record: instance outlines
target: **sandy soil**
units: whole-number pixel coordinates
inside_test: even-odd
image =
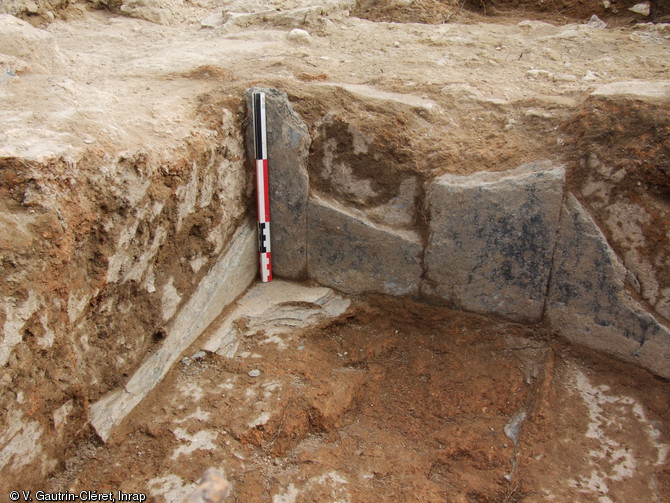
[[[192,347],[189,358],[174,368],[168,378],[136,409],[105,447],[90,439],[71,460],[72,467],[51,482],[52,489],[140,492],[152,495],[152,501],[177,501],[191,491],[204,470],[211,466],[223,468],[234,487],[230,502],[349,502],[394,501],[415,502],[666,501],[670,490],[667,418],[670,402],[666,383],[646,373],[581,350],[556,343],[541,327],[527,327],[389,298],[359,298],[344,316],[309,329],[293,331],[268,344],[262,331],[246,337],[233,360],[210,354],[192,357],[201,342]],[[248,374],[259,369],[257,378]]]

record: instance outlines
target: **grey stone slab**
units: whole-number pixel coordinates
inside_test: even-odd
[[[504,173],[483,172],[468,176],[444,175],[435,180],[429,188],[427,199],[430,211],[429,238],[425,255],[426,279],[422,286],[422,295],[440,298],[459,308],[483,314],[497,314],[509,319],[521,321],[540,321],[543,312],[562,202],[565,175],[563,167],[545,163],[532,163]]]
[[[149,356],[127,383],[124,389],[117,390],[107,395],[91,406],[91,424],[104,442],[108,439],[114,427],[120,423],[132,410],[163,378],[180,356],[221,312],[223,308],[230,304],[247,289],[257,275],[257,243],[255,230],[251,221],[246,221],[234,235],[227,250],[203,279],[194,293],[177,314],[168,330],[168,334],[160,348]]]
[[[421,262],[422,245],[418,235],[410,231],[401,231],[384,227],[367,220],[361,212],[353,209],[345,209],[336,203],[313,196],[309,201],[308,232],[308,261],[309,277],[320,283],[348,293],[378,292],[401,296],[417,294],[422,270]]]
[[[311,140],[307,127],[291,106],[285,93],[276,89],[252,88],[244,92],[247,99],[250,120],[247,124],[246,135],[247,156],[253,161],[254,153],[253,122],[251,118],[251,100],[253,91],[264,91],[266,96],[266,116],[268,151],[271,234],[271,243],[274,275],[288,279],[306,279],[306,244],[307,204],[309,189],[309,180],[307,172],[307,161]]]
[[[570,340],[641,365],[664,377],[670,377],[670,331],[625,290],[627,272],[622,262],[609,245],[606,239],[595,222],[574,196],[569,195],[563,211],[554,262],[546,312],[548,322]]]

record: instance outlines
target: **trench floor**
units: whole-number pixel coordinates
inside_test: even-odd
[[[177,502],[190,493],[207,467],[221,467],[234,488],[228,502],[306,503],[311,502],[591,502],[670,501],[670,469],[668,465],[670,395],[668,383],[644,371],[560,341],[541,327],[530,327],[381,296],[353,298],[347,313],[267,339],[262,327],[245,337],[233,358],[198,352],[200,341],[103,445],[90,438],[51,481],[51,490],[83,490],[143,492],[154,502]]]

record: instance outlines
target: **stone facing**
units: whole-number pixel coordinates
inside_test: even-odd
[[[250,111],[252,92],[261,91],[266,94],[266,118],[268,149],[270,207],[271,243],[274,275],[287,279],[306,279],[306,244],[307,204],[309,189],[309,180],[306,166],[311,140],[307,127],[291,106],[286,93],[270,88],[252,88],[245,92],[248,107]],[[249,119],[245,133],[247,157],[253,162],[254,158],[254,142],[252,122]]]
[[[564,169],[547,163],[535,163],[522,166],[514,170],[500,173],[483,172],[468,176],[444,175],[435,180],[429,188],[427,199],[430,213],[429,234],[425,257],[426,279],[422,289],[425,295],[440,298],[459,308],[484,314],[497,314],[512,320],[537,322],[541,319],[547,290],[563,195],[565,176]]]
[[[470,311],[522,322],[546,321],[568,339],[642,365],[665,377],[670,376],[670,335],[667,328],[644,306],[625,292],[626,269],[586,211],[571,195],[564,204],[565,169],[550,162],[532,163],[506,172],[482,172],[465,176],[446,174],[432,181],[426,189],[426,212],[429,217],[425,246],[416,232],[393,229],[371,221],[364,213],[311,193],[306,165],[310,142],[308,128],[292,109],[286,94],[276,89],[257,89],[266,91],[271,188],[272,245],[275,275],[289,279],[311,279],[346,293],[378,292],[401,296],[412,296]],[[253,138],[250,126],[247,131],[247,151],[253,160]],[[246,91],[248,101],[255,88]]]
[[[148,357],[124,387],[105,396],[90,407],[91,423],[102,440],[106,442],[114,429],[133,409],[163,378],[181,355],[223,310],[248,288],[256,276],[257,269],[256,234],[251,221],[245,221],[232,238],[229,246],[202,281],[191,297],[179,311],[169,327],[167,337],[159,349]]]
[[[400,296],[417,294],[422,270],[421,264],[422,246],[418,235],[412,232],[395,230],[378,225],[368,220],[356,210],[343,208],[336,203],[313,196],[309,203],[308,232],[308,263],[309,277],[322,284],[349,293],[377,292]]]

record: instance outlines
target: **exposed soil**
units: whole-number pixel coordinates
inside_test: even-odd
[[[415,22],[437,24],[456,21],[460,22],[477,19],[476,14],[495,17],[498,23],[502,17],[531,17],[552,22],[566,22],[572,19],[588,19],[592,14],[621,25],[635,22],[637,18],[628,9],[641,2],[634,0],[617,0],[605,2],[601,0],[430,0],[407,1],[398,0],[358,0],[354,14],[360,17],[375,21],[398,22]],[[650,20],[667,22],[670,8],[663,0],[655,0],[650,3]]]
[[[105,447],[87,443],[71,461],[72,468],[51,481],[51,491],[91,489],[151,493],[154,501],[177,501],[189,492],[207,467],[222,467],[234,487],[230,502],[346,502],[398,501],[413,502],[666,501],[670,490],[666,417],[670,410],[670,396],[666,383],[647,373],[582,350],[555,343],[542,327],[528,327],[384,297],[360,299],[343,317],[317,327],[282,335],[281,344],[263,343],[263,332],[246,338],[233,360],[210,354],[184,360],[132,414]],[[248,372],[260,369],[260,377],[249,377]]]
[[[592,96],[562,127],[574,140],[576,149],[569,162],[569,181],[577,195],[584,200],[612,244],[634,276],[630,288],[662,316],[670,319],[670,253],[668,227],[670,218],[670,105],[659,103],[650,104],[639,100],[614,100]]]
[[[20,153],[46,155],[61,141],[83,153],[74,166],[65,155],[47,166],[9,155],[0,164],[0,294],[17,305],[27,303],[32,292],[48,300],[48,315],[35,309],[0,379],[2,421],[20,409],[30,421],[39,421],[46,433],[73,439],[66,463],[55,468],[50,487],[152,492],[156,501],[178,501],[209,466],[222,466],[235,487],[231,501],[452,501],[456,502],[571,501],[667,501],[670,487],[667,459],[669,398],[668,384],[640,370],[557,343],[542,327],[526,327],[381,297],[361,301],[349,316],[327,325],[288,336],[286,351],[248,339],[235,360],[211,355],[178,367],[133,414],[107,446],[100,446],[84,426],[89,402],[122,384],[164,335],[161,307],[146,291],[146,277],[117,284],[105,283],[109,257],[138,210],[125,199],[139,178],[152,180],[145,207],[171,200],[149,228],[139,225],[125,251],[137,260],[156,237],[158,226],[178,226],[175,193],[190,180],[192,155],[213,133],[221,144],[242,142],[220,128],[243,123],[242,90],[256,83],[284,89],[312,133],[310,183],[347,204],[370,210],[400,195],[403,181],[416,176],[418,185],[438,174],[512,169],[522,163],[547,158],[567,164],[571,188],[585,202],[632,273],[629,286],[655,313],[670,319],[668,105],[619,96],[611,99],[588,97],[596,86],[613,82],[667,80],[670,29],[662,23],[670,13],[667,2],[652,1],[648,18],[627,11],[636,1],[495,1],[358,2],[355,14],[376,24],[355,17],[306,23],[311,41],[302,45],[285,38],[289,27],[266,20],[227,28],[203,29],[199,21],[221,7],[221,1],[177,2],[174,23],[162,26],[64,2],[50,25],[47,17],[28,16],[59,43],[55,54],[0,59],[0,70],[16,74],[0,82],[3,139]],[[207,267],[194,273],[192,264],[220,245],[205,238],[222,215],[235,224],[249,201],[250,179],[221,184],[239,191],[213,210],[200,208],[181,231],[173,233],[155,254],[164,274],[155,281],[160,290],[169,283],[186,298]],[[142,157],[130,157],[122,172],[103,177],[97,170],[108,153],[139,149],[164,155],[160,171],[146,175]],[[335,161],[350,166],[355,184],[370,183],[371,193],[337,190],[321,161],[331,153]],[[197,163],[240,162],[242,153],[223,149]],[[517,445],[504,431],[519,412],[526,411]],[[69,318],[68,307],[79,304],[92,315],[81,327]],[[407,226],[424,225],[420,193]],[[607,22],[606,30],[584,26],[594,13]],[[22,482],[33,491],[43,475],[30,472]],[[361,137],[370,146],[365,154],[350,155]],[[11,136],[22,128],[33,131],[25,144]],[[58,431],[54,411],[66,414],[65,431]],[[255,367],[263,371],[258,379],[246,374]],[[102,217],[118,225],[107,232]],[[297,2],[266,2],[291,7]]]

